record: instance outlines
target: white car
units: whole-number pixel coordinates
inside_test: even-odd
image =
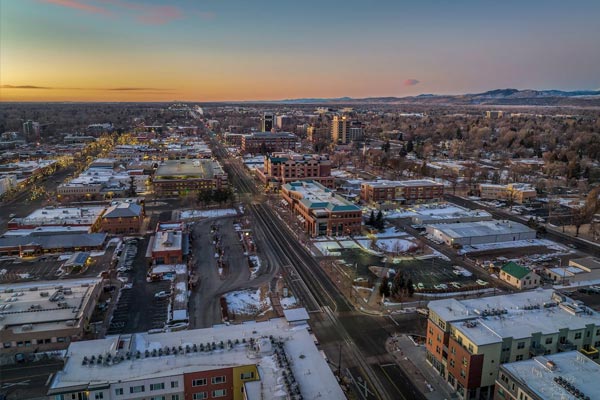
[[[154,297],[160,299],[166,298],[170,296],[170,292],[162,291],[155,293]]]

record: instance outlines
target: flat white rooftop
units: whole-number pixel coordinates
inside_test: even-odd
[[[300,388],[303,398],[346,399],[328,365],[317,349],[305,325],[292,327],[282,318],[264,322],[225,326],[221,325],[212,328],[154,334],[142,333],[108,337],[104,339],[71,343],[67,353],[67,361],[63,370],[55,375],[49,391],[54,392],[84,385],[109,384],[134,380],[168,377],[196,371],[201,371],[245,365],[257,365],[260,373],[262,398],[267,399],[281,398],[281,393],[285,394],[285,385],[281,385],[282,368],[277,365],[269,337],[283,341],[283,347],[290,363],[290,368]],[[113,357],[123,355],[121,362],[103,364],[84,362],[84,357],[88,360],[101,354],[105,358],[108,353]],[[200,350],[200,345],[206,347],[213,343],[218,347],[213,351]],[[252,338],[258,345],[258,349],[252,349],[248,344]],[[126,352],[130,352],[130,359],[126,359]],[[173,354],[173,347],[177,348],[177,354]],[[167,347],[170,354],[164,355]],[[220,349],[221,340],[225,348]],[[158,355],[159,348],[162,355]]]
[[[9,329],[16,333],[36,331],[47,331],[68,328],[67,321],[78,321],[81,317],[86,304],[90,299],[95,285],[99,283],[100,279],[94,278],[91,279],[32,282],[21,284],[8,284],[0,285],[0,330]]]
[[[381,180],[374,181],[364,182],[364,184],[377,188],[394,187],[412,187],[429,186],[434,187],[443,186],[443,185],[434,181],[430,180],[411,180],[403,181]]]
[[[182,232],[178,230],[172,230],[167,231],[157,231],[154,239],[152,251],[157,252],[176,250],[182,250]]]
[[[585,356],[577,351],[572,351],[537,357],[524,361],[504,364],[501,368],[507,371],[523,385],[543,399],[572,399],[576,398],[566,390],[565,385],[560,383],[559,377],[567,381],[584,395],[594,400],[600,393],[600,365]],[[548,366],[548,361],[554,364],[553,368]]]
[[[514,222],[507,222],[496,220],[491,221],[485,221],[469,222],[450,224],[437,224],[431,225],[432,228],[442,232],[447,236],[453,238],[488,236],[510,234],[530,233],[535,231],[522,224]]]
[[[104,211],[106,207],[100,206],[88,206],[84,207],[47,207],[36,210],[29,215],[20,219],[20,225],[26,225],[40,226],[47,225],[93,225],[94,223]]]
[[[444,320],[452,323],[476,345],[483,345],[501,342],[502,338],[509,337],[517,339],[530,337],[532,333],[537,332],[544,334],[556,333],[561,329],[567,328],[571,330],[585,329],[586,325],[593,324],[600,327],[600,314],[584,306],[579,306],[568,300],[561,304],[571,304],[576,311],[571,312],[553,301],[553,289],[539,290],[476,299],[464,300],[448,299],[432,301],[428,304],[429,309],[437,314]],[[459,321],[467,321],[476,323],[463,324]]]

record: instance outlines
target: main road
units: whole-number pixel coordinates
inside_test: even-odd
[[[424,318],[417,315],[397,321],[389,317],[361,313],[342,295],[312,255],[294,237],[289,229],[265,201],[265,197],[256,186],[239,161],[230,157],[220,143],[213,139],[214,153],[222,162],[241,198],[247,205],[255,223],[254,228],[261,242],[258,243],[266,254],[267,262],[276,263],[281,267],[288,285],[310,313],[313,330],[322,343],[330,343],[334,348],[338,356],[330,362],[341,370],[349,372],[355,378],[354,382],[363,382],[360,396],[365,399],[425,399],[402,369],[396,368],[393,374],[383,368],[394,362],[385,348],[385,341],[390,335],[399,331],[412,332],[420,323],[423,331]]]

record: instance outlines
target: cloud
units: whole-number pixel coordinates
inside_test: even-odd
[[[2,87],[0,88],[11,89],[53,89],[50,87],[39,86],[31,85],[15,85],[5,84],[0,86]]]
[[[116,88],[112,88],[102,89],[99,90],[116,91],[159,91],[172,90],[170,89],[153,88],[135,87],[120,87]]]
[[[404,80],[403,85],[406,86],[414,86],[420,83],[420,81],[416,79],[411,79],[413,78]]]
[[[182,19],[186,17],[183,10],[179,7],[174,5],[161,5],[149,4],[139,1],[109,0],[38,0],[38,1],[55,5],[87,12],[95,14],[113,15],[120,14],[128,16],[145,25],[162,25],[167,24],[173,21]],[[195,12],[196,15],[205,20],[214,19],[215,15],[213,12]]]
[[[78,10],[83,11],[90,13],[97,14],[109,15],[113,14],[107,9],[102,7],[100,7],[78,0],[38,0],[42,2],[64,7]]]
[[[151,6],[153,7],[148,7],[141,11],[141,14],[135,16],[136,20],[144,24],[151,25],[163,25],[175,20],[183,18],[183,14],[181,10],[177,7],[173,6]]]

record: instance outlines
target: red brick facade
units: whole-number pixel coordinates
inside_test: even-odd
[[[211,399],[216,398],[226,400],[233,400],[234,396],[233,379],[233,368],[226,368],[222,369],[218,369],[184,374],[184,400],[195,400],[194,395],[198,393],[206,393],[206,399]],[[224,396],[216,397],[215,394],[220,395],[224,389]]]

